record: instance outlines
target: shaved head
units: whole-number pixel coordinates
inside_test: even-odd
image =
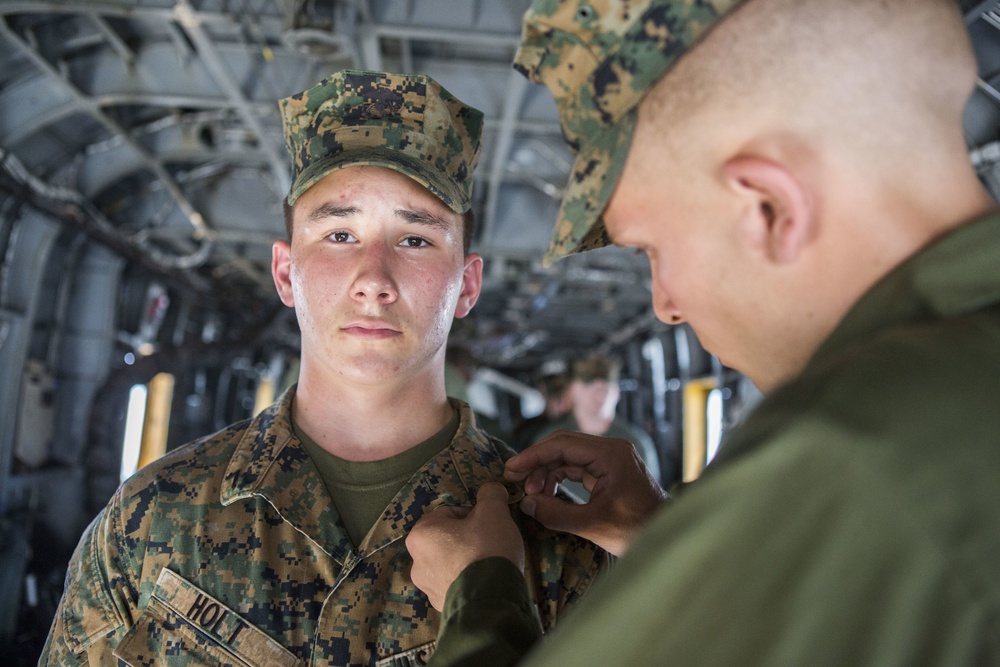
[[[667,125],[701,119],[718,127],[752,128],[754,124],[779,126],[789,133],[836,135],[839,146],[845,138],[855,147],[882,154],[892,144],[924,139],[912,133],[927,131],[928,125],[945,126],[953,133],[961,128],[961,113],[975,82],[975,64],[965,25],[954,0],[751,0],[715,28],[656,85],[644,103],[648,113]]]
[[[641,104],[628,158],[605,214],[606,228],[616,242],[645,249],[654,271],[654,307],[664,321],[688,320],[708,350],[752,378],[760,387],[775,386],[798,371],[859,297],[893,268],[937,236],[996,207],[970,165],[961,116],[975,84],[976,65],[963,18],[954,0],[749,0],[704,36],[653,88]],[[708,265],[715,266],[718,284],[708,284]]]

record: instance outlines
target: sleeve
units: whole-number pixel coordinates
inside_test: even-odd
[[[514,564],[502,557],[492,557],[472,564],[463,571],[447,593],[435,654],[429,663],[433,667],[503,667],[516,664],[530,649],[542,635],[540,620],[524,579]]]
[[[956,560],[931,539],[918,510],[900,502],[887,479],[836,450],[800,446],[794,451],[776,448],[731,461],[685,491],[685,496],[658,513],[623,559],[524,660],[521,667],[610,664],[649,667],[664,665],[757,665],[989,664],[1000,653],[983,648],[986,641],[996,644],[996,617],[982,607]]]
[[[131,624],[130,620],[137,601],[137,594],[120,567],[117,549],[119,537],[114,529],[118,515],[117,495],[86,529],[71,559],[67,572],[63,594],[55,615],[51,629],[39,660],[39,666],[58,665],[114,664],[116,660],[111,653]]]

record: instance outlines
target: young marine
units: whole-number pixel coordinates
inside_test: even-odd
[[[440,616],[410,579],[411,560],[403,539],[420,516],[441,505],[460,515],[487,482],[502,480],[504,460],[514,452],[479,428],[468,405],[446,397],[444,386],[445,347],[453,317],[464,317],[475,304],[481,286],[482,258],[470,252],[472,174],[478,159],[483,117],[428,77],[347,70],[279,103],[294,174],[285,209],[289,240],[274,243],[272,270],[280,300],[295,309],[301,332],[301,369],[298,383],[261,414],[171,452],[126,481],[86,531],[70,564],[65,590],[40,664],[69,665],[420,665],[433,654]],[[592,542],[546,529],[512,505],[501,530],[513,530],[528,545],[524,560],[539,630],[547,630],[586,591],[608,559]]]
[[[551,90],[576,157],[549,258],[614,242],[646,251],[651,264],[654,309],[664,322],[688,321],[708,351],[747,375],[767,395],[753,414],[729,433],[705,475],[664,506],[637,466],[632,448],[602,446],[591,438],[555,437],[507,462],[509,480],[526,479],[522,509],[547,525],[587,536],[625,557],[570,618],[525,660],[524,665],[1000,665],[1000,268],[1000,213],[970,164],[963,128],[963,110],[976,83],[977,67],[959,4],[951,0],[620,0],[558,2],[539,0],[527,14],[517,66]],[[490,613],[504,599],[508,610],[527,597],[516,564],[521,545],[496,529],[507,499],[503,487],[493,486],[465,519],[433,512],[408,537],[415,581],[448,611],[432,665],[508,665],[516,661],[537,634],[527,620]],[[574,506],[540,493],[564,476],[583,480],[592,493],[589,504]]]

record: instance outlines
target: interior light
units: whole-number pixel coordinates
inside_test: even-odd
[[[720,443],[722,434],[723,408],[723,391],[719,389],[713,389],[708,395],[706,403],[706,466],[714,458],[717,453]]]
[[[125,432],[123,443],[120,479],[122,482],[136,472],[138,465],[146,407],[147,389],[145,385],[137,384],[130,389],[126,415]]]

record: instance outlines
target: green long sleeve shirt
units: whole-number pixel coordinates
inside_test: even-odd
[[[796,379],[769,396],[728,439],[705,475],[656,515],[629,553],[576,611],[522,662],[526,665],[1000,665],[1000,215],[967,224],[930,245],[886,276],[857,303]],[[536,634],[514,610],[525,605],[515,571],[493,560],[464,573],[450,592],[433,665],[509,665],[517,661]],[[486,610],[504,594],[506,613],[490,624]]]

